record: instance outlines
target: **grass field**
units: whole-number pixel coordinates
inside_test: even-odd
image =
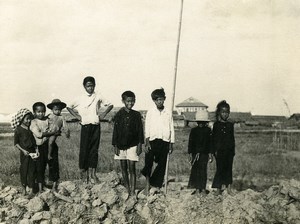
[[[235,135],[236,141],[236,155],[234,161],[234,171],[235,187],[239,189],[250,187],[259,189],[273,184],[282,179],[290,179],[292,178],[300,180],[299,166],[300,162],[300,133],[259,132],[252,132],[250,133],[237,130]],[[61,174],[61,180],[67,180],[79,177],[78,170],[79,134],[79,125],[73,123],[71,138],[67,139],[62,136],[56,140],[60,148],[59,154]],[[189,176],[190,168],[187,157],[187,147],[190,128],[184,128],[176,130],[176,142],[173,153],[170,158],[169,175],[179,181],[187,181]],[[7,184],[19,185],[19,152],[13,148],[13,136],[0,136],[0,146],[1,150],[0,165],[0,178]],[[101,141],[98,172],[108,172],[112,170],[120,171],[119,164],[113,160],[113,149],[111,145],[112,128],[109,126],[102,131]],[[209,164],[208,173],[209,180],[212,180],[215,170],[215,163]],[[140,171],[144,163],[144,154],[142,154],[140,160],[137,165],[137,171],[139,177]]]

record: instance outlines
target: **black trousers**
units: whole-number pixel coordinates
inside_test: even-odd
[[[225,185],[226,187],[233,182],[232,174],[233,160],[234,156],[233,154],[229,154],[221,155],[218,154],[216,157],[216,174],[215,174],[212,186],[212,188],[217,188],[221,189],[222,185]]]
[[[29,156],[25,156],[21,151],[20,153],[20,177],[22,186],[24,187],[29,186],[27,187],[33,188],[35,181],[36,165],[36,161],[35,161]]]
[[[207,177],[207,170],[208,158],[208,154],[206,154],[200,153],[199,159],[196,161],[194,163],[191,169],[191,172],[188,184],[188,187],[193,188],[200,189],[198,190],[206,189]],[[193,161],[194,161],[196,154],[193,154]]]
[[[45,172],[48,160],[48,141],[47,141],[42,144],[43,145],[38,146],[39,156],[37,159],[36,163],[37,165],[37,182],[40,183],[45,183]]]
[[[88,168],[97,168],[98,160],[98,152],[100,141],[100,136],[101,132],[99,123],[98,125],[89,124],[87,125],[82,125],[81,130],[80,148],[79,157],[79,168],[81,169],[88,170]]]
[[[169,142],[166,142],[160,139],[156,139],[152,141],[150,141],[151,150],[147,153],[145,155],[145,163],[144,167],[141,172],[144,176],[149,176],[150,178],[150,185],[156,187],[162,187],[164,179],[167,158],[169,151]],[[157,164],[152,174],[153,175],[151,175],[153,164],[153,162],[156,162]]]
[[[48,160],[49,172],[49,180],[52,181],[57,182],[59,179],[60,178],[59,173],[59,166],[58,151],[58,147],[56,143],[54,142],[52,146],[52,159],[50,160]]]

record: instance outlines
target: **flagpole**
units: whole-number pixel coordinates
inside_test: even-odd
[[[173,82],[172,96],[171,107],[171,113],[173,113],[174,104],[175,98],[176,82],[177,78],[177,71],[179,54],[179,50],[181,33],[182,18],[183,10],[183,1],[185,0],[181,0],[180,16],[179,21],[178,34],[177,39],[177,43],[175,61],[174,71]],[[166,165],[165,177],[164,184],[165,182],[164,189],[164,193],[167,194],[168,176],[168,172],[169,164],[170,154],[168,154]]]

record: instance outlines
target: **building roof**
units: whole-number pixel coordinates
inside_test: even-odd
[[[189,98],[180,103],[175,106],[178,107],[204,107],[208,108],[208,106],[199,101],[199,100],[192,97]]]
[[[300,121],[300,113],[295,113],[291,115],[289,119],[290,121],[290,119],[294,119],[298,121],[299,119]]]

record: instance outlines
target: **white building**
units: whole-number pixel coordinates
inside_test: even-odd
[[[180,103],[175,106],[178,113],[178,114],[182,114],[184,112],[195,112],[201,110],[207,110],[208,106],[199,101],[199,100],[192,97],[189,98]]]

